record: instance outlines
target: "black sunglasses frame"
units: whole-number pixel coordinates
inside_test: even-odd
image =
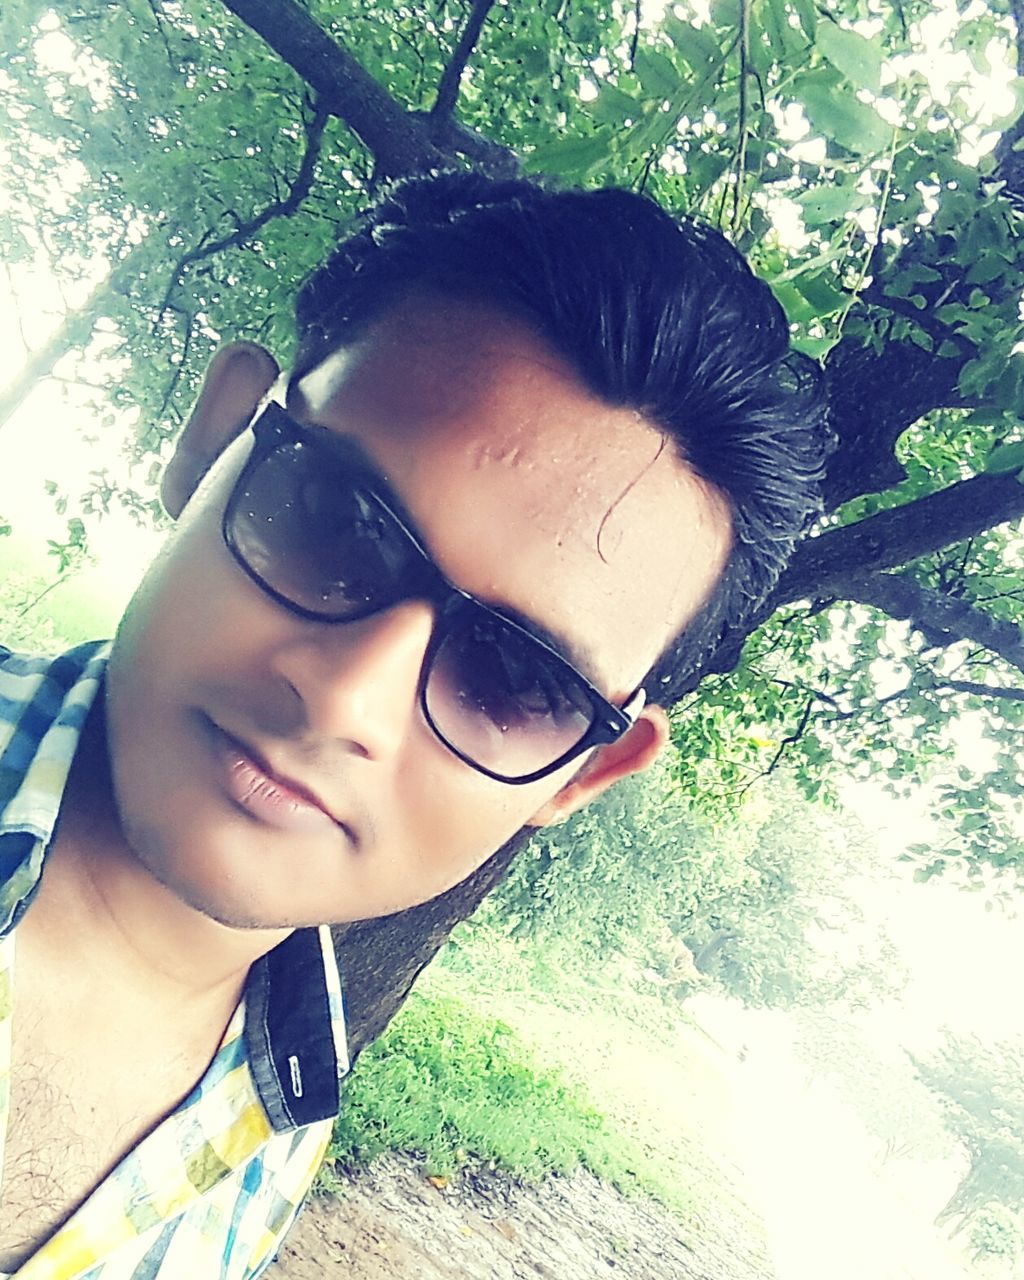
[[[310,427],[295,421],[277,402],[268,402],[250,425],[255,442],[226,503],[221,526],[224,543],[239,566],[260,589],[289,612],[312,622],[335,624],[360,621],[407,599],[422,599],[435,607],[434,625],[421,668],[417,692],[421,712],[436,738],[455,756],[486,777],[511,785],[523,785],[545,778],[591,748],[617,741],[635,722],[642,705],[643,686],[634,691],[621,709],[613,704],[557,650],[512,619],[450,582],[378,487],[379,477],[346,455],[344,439],[321,427]],[[311,610],[283,595],[255,570],[240,550],[233,531],[234,516],[250,477],[280,445],[297,443],[338,455],[354,489],[373,500],[415,552],[422,571],[409,586],[409,593],[362,611],[340,615]],[[582,738],[549,764],[519,777],[505,775],[488,768],[466,754],[446,737],[430,714],[426,691],[436,654],[453,631],[457,621],[469,614],[513,631],[541,650],[577,683],[590,701],[594,719]]]

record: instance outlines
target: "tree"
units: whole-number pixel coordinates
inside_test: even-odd
[[[873,843],[853,814],[810,805],[790,788],[778,784],[747,819],[749,850],[732,882],[697,891],[673,926],[693,953],[697,969],[749,1006],[785,1007],[838,1004],[861,1008],[873,1000],[897,995],[906,982],[906,969],[887,932],[867,920],[852,885],[859,877],[877,879],[884,871]],[[726,826],[718,842],[732,844],[741,833]]]
[[[999,1205],[1012,1213],[1024,1213],[1024,1039],[986,1045],[974,1036],[960,1035],[947,1030],[942,1047],[927,1057],[910,1057],[921,1081],[936,1094],[944,1110],[947,1127],[969,1156],[969,1166],[953,1195],[939,1213],[938,1222],[965,1222],[990,1205]]]
[[[799,551],[749,637],[731,636],[674,715],[681,786],[708,802],[728,803],[785,758],[809,793],[827,785],[828,765],[902,779],[945,768],[941,805],[958,821],[957,848],[921,854],[922,875],[955,865],[971,875],[1024,865],[1014,822],[1019,808],[1013,740],[1024,716],[1021,555],[1013,524],[1024,513],[1021,326],[1022,80],[1011,77],[1000,117],[969,82],[1023,56],[1019,0],[965,9],[950,32],[930,35],[934,7],[925,0],[842,0],[821,10],[808,0],[713,0],[708,18],[682,0],[645,24],[643,5],[477,0],[309,0],[68,0],[55,10],[42,0],[12,0],[2,12],[6,181],[19,195],[0,227],[5,258],[41,254],[71,283],[108,275],[14,389],[54,367],[82,371],[100,344],[125,364],[110,401],[140,407],[139,456],[157,454],[180,421],[204,361],[222,334],[261,337],[286,357],[291,343],[285,300],[377,182],[437,163],[547,172],[578,183],[625,183],[722,225],[775,288],[792,321],[797,346],[825,363],[838,448],[829,470],[825,521]],[[339,944],[350,954],[350,1002],[357,1045],[382,1027],[421,965],[502,874],[514,845],[447,898],[395,920],[354,927]],[[990,758],[958,762],[951,724],[969,718],[994,743]],[[944,57],[953,70],[945,88],[931,82]],[[781,235],[785,217],[799,218],[802,236]]]
[[[754,1007],[855,1005],[897,993],[905,982],[905,969],[885,931],[867,923],[850,881],[886,874],[876,847],[853,815],[809,804],[789,782],[776,778],[744,813],[712,827],[671,778],[679,770],[671,752],[656,770],[615,788],[562,825],[539,832],[491,898],[484,914],[514,936],[538,941],[547,953],[556,945],[570,956],[576,951],[589,971],[619,953],[662,976],[681,996],[697,985],[711,985]]]
[[[947,1160],[957,1151],[958,1139],[946,1128],[941,1099],[922,1082],[902,1045],[870,1031],[870,1026],[828,1010],[803,1009],[796,1020],[794,1047],[814,1077],[827,1081],[854,1112],[875,1144],[880,1165],[906,1157],[931,1161]]]

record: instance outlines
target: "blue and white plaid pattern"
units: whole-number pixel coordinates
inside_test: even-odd
[[[313,1122],[294,1126],[272,1122],[255,1081],[243,998],[205,1075],[189,1096],[133,1150],[55,1233],[14,1275],[22,1280],[252,1280],[270,1263],[312,1182],[331,1136],[332,1116],[320,1113]],[[88,644],[54,661],[16,656],[0,648],[0,1135],[6,1131],[10,1098],[11,1033],[17,921],[39,876],[80,732],[103,677],[108,647]],[[319,1029],[319,1041],[331,1044],[330,1061],[340,1073],[346,1066],[340,980],[328,928],[317,930],[321,963],[316,989],[332,1025]],[[274,1070],[268,1062],[259,1064],[263,1077]]]

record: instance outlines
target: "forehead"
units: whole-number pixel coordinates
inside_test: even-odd
[[[692,473],[667,439],[633,410],[608,405],[591,394],[565,360],[522,322],[481,303],[415,299],[397,307],[361,340],[336,352],[299,380],[290,392],[289,407],[306,418],[357,440],[404,502],[444,573],[462,588],[491,603],[516,609],[586,654],[588,673],[609,692],[628,693],[672,636],[698,609],[719,574],[728,550],[729,524],[724,502]]]

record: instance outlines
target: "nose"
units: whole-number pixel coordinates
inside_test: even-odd
[[[310,623],[304,625],[304,634],[279,647],[273,655],[273,669],[288,682],[301,701],[306,728],[318,737],[343,742],[349,750],[369,759],[384,760],[396,752],[417,715],[417,686],[435,618],[431,606],[421,601],[407,601],[354,623]]]

